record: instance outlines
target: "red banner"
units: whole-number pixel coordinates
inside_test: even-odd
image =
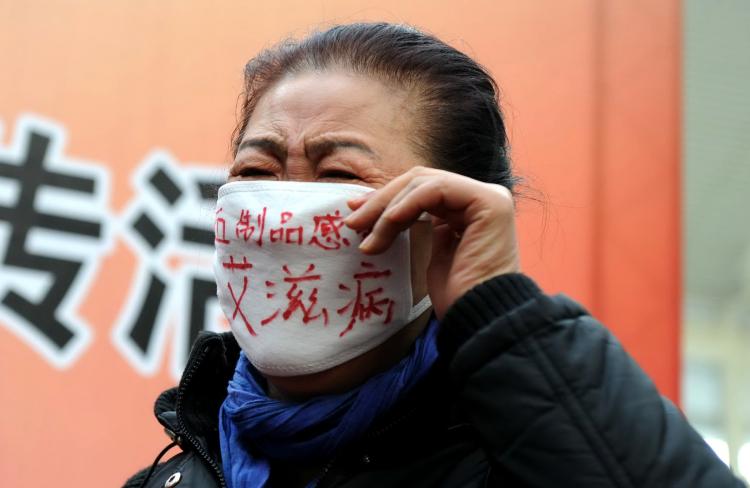
[[[679,4],[673,0],[637,7],[627,2],[478,2],[469,6],[455,2],[255,2],[215,3],[191,1],[11,2],[0,9],[3,75],[0,84],[0,387],[5,399],[0,425],[0,473],[4,486],[115,486],[146,463],[168,442],[150,413],[157,393],[177,380],[193,338],[200,330],[224,328],[210,266],[214,188],[224,178],[244,62],[266,45],[324,23],[377,19],[413,23],[435,34],[484,63],[497,78],[509,124],[516,168],[529,185],[545,195],[546,204],[535,202],[536,191],[521,199],[519,212],[524,270],[550,292],[564,291],[593,310],[621,339],[668,396],[677,397],[679,345]]]

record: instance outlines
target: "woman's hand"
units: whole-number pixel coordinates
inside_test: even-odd
[[[432,216],[433,231],[432,254],[427,273],[428,290],[437,316],[440,320],[452,304],[473,287],[493,277],[519,271],[519,256],[516,238],[513,198],[509,190],[499,185],[484,183],[447,171],[417,166],[391,181],[384,187],[348,202],[354,212],[345,219],[345,224],[357,231],[372,230],[359,248],[366,254],[377,254],[386,250],[398,234],[415,223],[424,211]]]

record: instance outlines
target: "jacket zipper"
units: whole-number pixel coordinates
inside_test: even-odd
[[[210,455],[200,444],[197,440],[186,428],[181,409],[177,417],[178,423],[183,439],[187,440],[193,448],[208,465],[213,469],[214,473],[219,481],[220,487],[226,488],[226,484],[223,475],[222,470]],[[195,371],[205,356],[208,350],[208,346],[204,346],[200,354],[191,365],[189,370],[185,374],[185,380],[184,384],[189,384]],[[184,394],[182,387],[178,391],[177,404],[181,406]]]
[[[384,426],[376,431],[366,435],[366,439],[375,439],[383,435],[391,430],[396,426],[402,423],[416,412],[417,408],[415,407],[410,410],[401,416],[395,419],[388,424]]]
[[[413,407],[413,409],[374,432],[367,435],[365,439],[375,439],[381,436],[391,430],[397,425],[401,423],[408,418],[412,416],[417,409]],[[338,458],[337,456],[334,456],[324,467],[320,475],[311,486],[314,488],[320,488],[322,483],[331,470]]]
[[[327,475],[337,459],[337,456],[332,457],[325,466],[318,478],[314,482],[314,484],[310,485],[313,488],[319,488],[321,485],[321,483]]]

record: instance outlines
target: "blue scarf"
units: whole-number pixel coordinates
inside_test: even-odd
[[[299,403],[287,403],[269,398],[256,377],[257,373],[242,352],[237,364],[234,376],[228,387],[228,395],[221,407],[219,417],[220,439],[224,475],[229,488],[257,488],[266,486],[270,475],[270,460],[301,461],[321,460],[331,457],[339,449],[362,435],[380,415],[386,412],[424,377],[437,358],[436,339],[438,324],[434,318],[424,333],[415,342],[412,353],[392,368],[371,378],[355,389],[342,394],[321,396]],[[314,429],[314,435],[304,435],[304,431],[318,425],[327,425],[326,429]]]

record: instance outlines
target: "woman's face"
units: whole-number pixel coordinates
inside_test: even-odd
[[[407,92],[393,89],[376,80],[343,72],[308,72],[284,78],[269,89],[259,100],[243,134],[235,160],[230,170],[230,181],[245,180],[267,180],[350,183],[379,188],[416,165],[430,165],[413,151],[408,138],[412,132],[413,109]],[[425,271],[429,260],[430,224],[419,223],[411,228],[412,284],[414,303],[427,294]]]
[[[378,188],[415,165],[429,165],[412,150],[408,137],[412,132],[413,111],[406,92],[393,89],[376,80],[340,71],[329,72],[307,72],[284,78],[269,89],[260,99],[248,123],[230,172],[230,181],[245,179],[258,179],[352,183]]]

